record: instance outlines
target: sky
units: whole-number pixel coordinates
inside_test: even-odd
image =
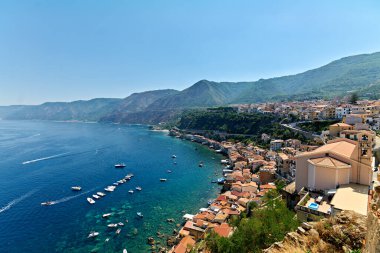
[[[380,51],[380,1],[299,1],[295,0],[283,1],[264,0],[260,1],[188,0],[167,1],[163,0],[106,0],[64,0],[60,1],[14,0],[0,0],[0,105],[21,104],[38,104],[48,101],[69,101],[102,97],[125,97],[135,92],[168,88],[182,90],[202,79],[217,81],[254,81],[259,79],[299,73],[317,67],[346,56]]]

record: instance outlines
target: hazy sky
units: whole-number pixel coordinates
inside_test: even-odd
[[[350,55],[380,51],[380,1],[272,1],[268,0],[258,1],[187,0],[181,1],[143,0],[125,1],[99,0],[62,0],[36,1],[0,0],[0,105],[17,104],[36,104],[48,101],[67,101],[100,97],[125,97],[134,92],[166,88],[184,89],[201,79],[220,81],[253,81],[258,79],[297,73],[323,65],[333,60]]]

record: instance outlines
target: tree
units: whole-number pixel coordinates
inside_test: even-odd
[[[358,94],[356,93],[352,93],[349,100],[350,104],[355,104],[353,105],[357,104],[357,102],[359,98],[358,99]]]

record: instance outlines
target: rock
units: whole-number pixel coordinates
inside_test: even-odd
[[[167,240],[167,246],[172,247],[170,246],[174,246],[176,241],[175,237],[168,237]]]
[[[148,240],[148,244],[152,245],[155,244],[155,241],[153,237],[149,237]]]
[[[313,226],[306,222],[303,222],[301,225],[303,229],[308,230],[312,229],[313,227]]]
[[[303,235],[303,233],[304,235],[306,231],[304,231],[306,230],[301,227],[298,227],[297,230],[298,233]]]
[[[309,232],[310,236],[317,237],[319,237],[319,235],[318,231],[314,229],[310,229]]]

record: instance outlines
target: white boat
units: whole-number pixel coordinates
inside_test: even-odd
[[[176,155],[173,154],[172,157],[173,159],[176,158]]]
[[[87,200],[90,204],[94,204],[95,202],[92,198],[88,197]]]
[[[41,205],[43,206],[47,206],[52,205],[55,203],[52,201],[48,201],[46,202],[42,202]]]
[[[114,186],[106,186],[108,187],[104,188],[105,191],[112,192],[114,191],[116,187]]]
[[[82,188],[79,186],[74,186],[70,188],[74,191],[80,191]]]
[[[118,186],[120,184],[116,182],[112,184],[115,186]]]
[[[118,180],[117,183],[121,184],[125,183],[121,180]]]
[[[128,191],[129,193],[133,194],[134,192],[132,189]]]
[[[107,238],[106,237],[105,242],[107,242],[111,239],[109,238]]]
[[[107,218],[111,216],[113,214],[111,213],[107,213],[102,215],[103,218]]]
[[[117,168],[123,168],[127,166],[123,163],[118,163],[120,164],[115,164],[114,167]]]
[[[120,180],[124,183],[126,183],[128,181],[125,179]]]
[[[165,178],[160,178],[160,181],[163,182],[167,181],[167,179]]]
[[[126,249],[123,249],[123,253],[128,253]]]
[[[142,187],[138,186],[137,185],[136,190],[141,191],[142,189]]]
[[[108,224],[107,227],[111,228],[115,228],[119,225],[117,224],[115,224],[111,223],[112,224]]]
[[[87,238],[93,238],[98,236],[99,234],[99,232],[92,231],[88,236]]]
[[[95,194],[93,194],[92,197],[96,199],[100,199],[101,197]]]
[[[132,173],[127,174],[128,177],[134,177],[134,174]]]
[[[143,218],[143,214],[141,212],[137,212],[137,216],[141,218]]]
[[[117,229],[115,233],[118,234],[120,234],[121,230],[120,228],[118,229]]]
[[[119,221],[118,226],[124,226],[124,223],[120,222]]]
[[[97,192],[96,194],[99,196],[103,197],[107,195],[106,194],[102,192]]]
[[[131,178],[131,176],[125,176],[125,180],[130,180]]]

